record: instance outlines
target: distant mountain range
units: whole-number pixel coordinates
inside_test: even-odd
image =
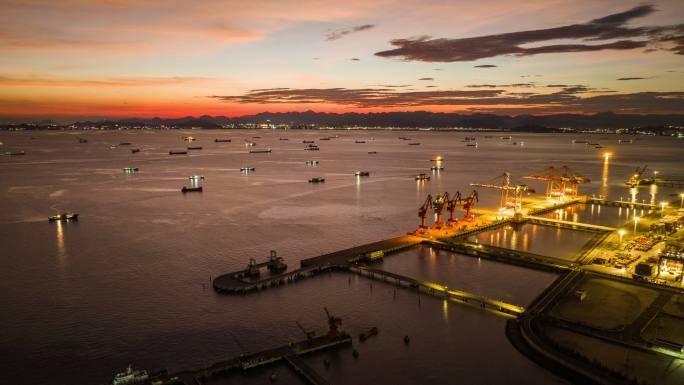
[[[426,127],[445,128],[457,127],[501,129],[544,132],[562,128],[580,129],[585,128],[644,128],[665,129],[669,126],[684,127],[684,114],[658,115],[617,114],[609,112],[587,115],[578,114],[526,115],[511,116],[492,114],[474,114],[440,113],[423,111],[407,112],[363,113],[326,113],[308,111],[302,112],[271,113],[267,112],[233,118],[222,116],[209,116],[174,118],[132,118],[113,120],[85,121],[76,123],[77,126],[94,126],[135,125],[184,127],[219,128],[227,125],[260,124],[269,122],[273,124],[288,124],[295,127],[310,126],[351,127],[355,126],[380,127],[424,128]]]

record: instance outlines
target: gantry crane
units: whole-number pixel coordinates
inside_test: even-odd
[[[534,193],[535,191],[525,184],[511,185],[511,178],[510,173],[504,172],[503,174],[493,179],[492,181],[500,179],[501,183],[500,184],[488,183],[470,183],[470,186],[474,186],[497,189],[501,190],[500,203],[500,211],[510,207],[514,207],[514,212],[518,213],[522,204],[522,195],[525,193]],[[510,196],[509,191],[513,191],[513,201],[509,200]]]
[[[462,200],[460,191],[457,191],[453,197],[448,201],[447,205],[447,209],[449,212],[449,218],[447,221],[447,225],[451,225],[455,223],[459,221],[458,220],[454,218],[454,215],[456,207],[460,204],[462,204]]]
[[[473,221],[475,218],[472,212],[472,208],[474,207],[475,203],[479,201],[479,197],[477,191],[473,190],[470,196],[462,199],[462,206],[465,211],[464,218],[462,218],[466,221]]]
[[[547,198],[556,198],[562,201],[568,195],[575,198],[578,194],[578,188],[580,184],[590,183],[589,179],[574,173],[566,166],[558,167],[550,166],[541,173],[532,175],[524,176],[525,179],[542,180],[547,182],[546,194]]]
[[[443,226],[442,218],[443,210],[447,205],[449,201],[449,193],[445,192],[444,194],[438,194],[433,203],[433,208],[436,215],[436,219],[434,224],[434,228],[438,229]]]
[[[433,207],[433,202],[432,197],[429,193],[425,201],[421,207],[419,208],[418,215],[421,219],[421,223],[420,228],[427,228],[426,218],[427,216],[428,211]]]

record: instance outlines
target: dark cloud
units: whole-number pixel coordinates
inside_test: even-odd
[[[559,87],[561,88],[568,87],[567,85],[563,84],[549,84],[551,85],[547,85],[547,87],[552,88],[559,88]]]
[[[431,77],[422,77],[424,78],[420,78],[417,80],[422,81],[432,81],[435,79]]]
[[[394,39],[389,42],[396,48],[375,53],[375,56],[397,58],[409,61],[446,62],[471,61],[503,55],[525,56],[549,53],[584,52],[607,50],[628,50],[642,48],[666,49],[678,54],[684,55],[684,24],[678,25],[646,27],[629,27],[625,24],[634,19],[644,17],[656,11],[652,5],[642,5],[621,13],[611,15],[584,23],[551,28],[456,39],[442,38],[434,38],[426,36],[404,39]],[[540,43],[561,40],[577,40],[577,43],[555,44],[540,45]],[[537,44],[530,48],[529,44]]]
[[[331,32],[326,35],[326,41],[332,41],[340,39],[345,36],[350,34],[367,30],[375,27],[375,25],[369,24],[357,26],[351,28],[341,29]]]
[[[429,88],[434,88],[438,86],[434,85],[427,85],[424,87]]]
[[[352,61],[360,61],[360,59],[355,57],[350,59]]]
[[[622,81],[640,80],[648,79],[647,78],[641,77],[622,77],[615,80]]]
[[[215,95],[210,97],[231,103],[252,104],[332,104],[358,108],[413,108],[429,106],[447,106],[460,107],[474,111],[496,111],[509,113],[511,109],[528,113],[554,113],[567,112],[590,113],[609,111],[621,113],[677,113],[684,110],[684,92],[645,92],[624,94],[598,90],[580,85],[564,87],[561,91],[549,93],[521,92],[514,93],[499,89],[457,90],[432,90],[418,91],[381,88],[366,88],[358,89],[338,88],[316,89],[287,89],[253,90],[242,95],[228,96]]]
[[[497,65],[485,64],[481,65],[475,65],[474,68],[494,68],[498,67]]]
[[[532,87],[536,85],[533,83],[514,83],[512,84],[479,84],[467,85],[464,87],[469,88],[500,88],[521,87]]]

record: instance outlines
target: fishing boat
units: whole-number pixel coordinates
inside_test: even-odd
[[[78,220],[79,213],[61,213],[56,215],[48,217],[48,221],[51,222],[59,222],[74,221]]]
[[[202,146],[190,146],[192,147],[187,147],[187,150],[202,150]]]
[[[418,142],[412,142],[407,144],[409,145],[416,146],[421,144]]]
[[[420,181],[428,181],[430,180],[430,176],[426,174],[422,173],[420,174],[415,176],[415,180]]]
[[[137,167],[124,167],[123,170],[126,173],[133,173],[139,171],[139,168]]]
[[[356,140],[355,143],[366,143],[366,141],[364,140]]]
[[[134,148],[135,149],[131,149],[131,153],[136,153],[140,152],[140,149]]]
[[[369,151],[368,154],[377,154],[377,152],[375,151]]]
[[[302,143],[307,144],[314,143],[314,141],[312,140],[303,140]]]
[[[242,167],[241,166],[240,171],[244,173],[254,172],[255,170],[255,168],[253,167]]]
[[[169,155],[183,155],[187,154],[187,151],[181,150],[171,150],[170,152],[169,150]]]
[[[230,139],[225,139],[217,138],[213,141],[217,143],[225,142],[229,142],[233,141]]]
[[[306,164],[311,166],[320,164],[318,160],[308,160],[307,159]]]
[[[370,175],[369,171],[356,171],[355,174],[355,176],[360,177],[366,177]]]
[[[304,150],[309,151],[317,151],[321,149],[319,147],[315,145],[309,144],[308,146],[304,148]]]
[[[321,183],[325,182],[325,179],[321,177],[313,177],[315,178],[311,178],[307,181],[310,183]]]

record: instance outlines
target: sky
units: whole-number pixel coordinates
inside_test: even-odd
[[[681,0],[644,2],[624,0],[432,1],[399,0],[296,1],[168,0],[0,0],[0,116],[22,119],[77,119],[99,117],[171,117],[209,115],[239,116],[267,111],[371,112],[425,110],[439,112],[519,114],[588,113],[604,112],[647,114],[683,113],[684,109],[684,4]]]

